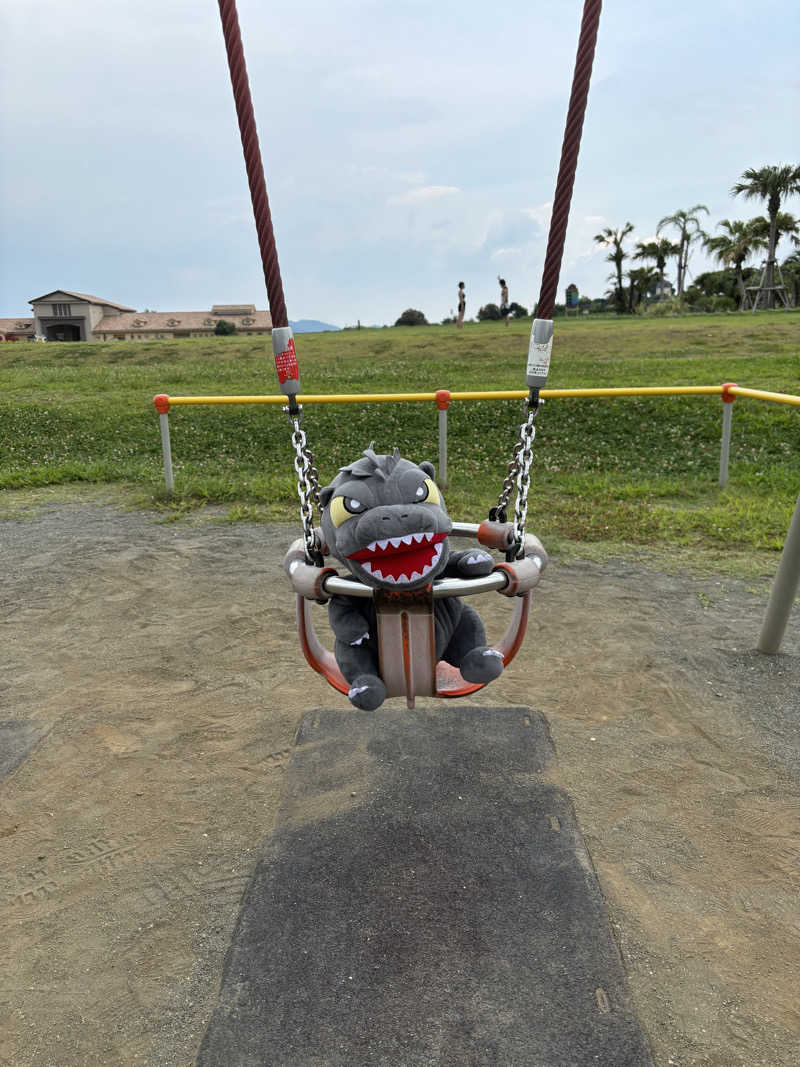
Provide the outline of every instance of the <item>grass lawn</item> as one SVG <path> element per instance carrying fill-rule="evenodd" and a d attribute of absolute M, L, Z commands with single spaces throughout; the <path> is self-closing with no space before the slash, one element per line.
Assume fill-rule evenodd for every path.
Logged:
<path fill-rule="evenodd" d="M 278 392 L 269 338 L 227 338 L 82 344 L 0 345 L 0 488 L 8 491 L 74 483 L 113 483 L 133 493 L 138 501 L 176 515 L 207 504 L 222 504 L 228 518 L 297 520 L 298 511 L 288 425 L 278 407 L 173 408 L 170 419 L 177 491 L 170 500 L 164 495 L 158 425 L 152 395 L 255 394 Z M 730 483 L 724 491 L 717 487 L 722 404 L 717 397 L 549 401 L 538 418 L 529 524 L 548 544 L 588 546 L 631 545 L 773 555 L 781 547 L 800 485 L 800 409 L 741 399 L 734 406 Z M 737 383 L 778 392 L 800 393 L 800 311 L 655 319 L 557 319 L 549 387 Z M 378 329 L 299 336 L 296 341 L 305 393 L 382 392 L 523 388 L 530 322 L 510 324 Z M 449 415 L 449 509 L 454 517 L 478 521 L 497 499 L 522 417 L 519 401 L 454 403 Z M 324 483 L 372 441 L 379 452 L 397 447 L 411 458 L 437 460 L 435 406 L 408 405 L 307 406 L 304 425 Z M 6 507 L 13 506 L 14 493 L 5 492 Z"/>

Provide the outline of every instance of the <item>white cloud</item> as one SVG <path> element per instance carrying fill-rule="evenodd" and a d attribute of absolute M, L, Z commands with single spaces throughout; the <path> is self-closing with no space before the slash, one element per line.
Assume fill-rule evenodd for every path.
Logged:
<path fill-rule="evenodd" d="M 533 221 L 537 223 L 542 230 L 546 231 L 549 227 L 550 219 L 552 211 L 552 200 L 534 207 L 522 209 L 522 213 Z"/>
<path fill-rule="evenodd" d="M 404 193 L 388 197 L 388 203 L 398 205 L 417 204 L 455 195 L 462 191 L 457 187 L 451 186 L 425 186 L 414 188 Z"/>

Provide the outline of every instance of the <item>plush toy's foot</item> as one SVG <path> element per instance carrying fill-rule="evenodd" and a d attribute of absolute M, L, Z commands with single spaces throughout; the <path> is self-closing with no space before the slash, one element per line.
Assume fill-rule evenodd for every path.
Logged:
<path fill-rule="evenodd" d="M 348 692 L 348 697 L 354 706 L 362 710 L 375 710 L 383 703 L 386 697 L 386 688 L 381 679 L 374 675 L 364 674 L 358 676 L 353 682 Z"/>
<path fill-rule="evenodd" d="M 498 677 L 502 672 L 504 667 L 502 654 L 495 649 L 483 647 L 478 647 L 471 650 L 465 657 L 460 667 L 461 674 L 466 681 L 476 683 L 483 683 L 491 681 Z"/>

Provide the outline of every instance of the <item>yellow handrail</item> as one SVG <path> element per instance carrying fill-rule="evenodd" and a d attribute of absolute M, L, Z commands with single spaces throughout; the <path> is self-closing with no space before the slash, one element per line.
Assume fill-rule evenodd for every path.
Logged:
<path fill-rule="evenodd" d="M 769 402 L 800 406 L 800 396 L 772 392 L 731 385 L 727 391 L 732 395 L 765 400 Z"/>
<path fill-rule="evenodd" d="M 636 396 L 726 395 L 761 399 L 769 402 L 800 406 L 800 396 L 771 392 L 731 384 L 714 386 L 677 386 L 544 389 L 540 394 L 543 399 L 574 398 L 606 398 Z M 437 402 L 437 392 L 420 393 L 328 394 L 299 394 L 297 400 L 304 404 Z M 187 396 L 172 396 L 162 394 L 167 407 L 175 405 L 270 404 L 284 405 L 288 399 L 282 395 Z M 442 391 L 449 401 L 524 399 L 529 393 L 525 390 L 469 391 Z"/>

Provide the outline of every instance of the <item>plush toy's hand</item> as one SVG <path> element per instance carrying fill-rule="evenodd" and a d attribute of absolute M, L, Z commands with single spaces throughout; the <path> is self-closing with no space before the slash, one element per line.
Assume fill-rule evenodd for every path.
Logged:
<path fill-rule="evenodd" d="M 364 710 L 375 710 L 382 704 L 386 697 L 386 689 L 382 680 L 375 675 L 363 674 L 355 678 L 348 692 L 348 698 L 355 707 Z"/>
<path fill-rule="evenodd" d="M 502 673 L 504 667 L 502 653 L 493 648 L 479 647 L 473 649 L 464 657 L 460 668 L 462 676 L 466 681 L 476 683 L 486 683 L 495 679 Z"/>
<path fill-rule="evenodd" d="M 446 570 L 448 576 L 468 578 L 482 577 L 491 573 L 494 563 L 492 556 L 482 548 L 463 550 L 451 553 Z"/>

